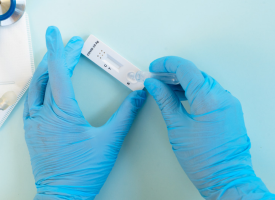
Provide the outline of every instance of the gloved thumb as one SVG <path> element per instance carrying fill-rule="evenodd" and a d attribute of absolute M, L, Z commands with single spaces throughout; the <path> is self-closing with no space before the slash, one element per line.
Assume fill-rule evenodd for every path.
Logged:
<path fill-rule="evenodd" d="M 158 80 L 151 78 L 147 78 L 149 79 L 146 79 L 144 84 L 149 93 L 151 94 L 157 103 L 162 113 L 164 119 L 168 127 L 173 124 L 174 126 L 176 122 L 175 120 L 179 119 L 179 114 L 182 118 L 182 116 L 187 116 L 187 113 L 181 103 L 178 97 L 175 93 L 169 86 Z"/>
<path fill-rule="evenodd" d="M 138 111 L 143 105 L 146 99 L 146 92 L 142 90 L 138 90 L 133 92 L 126 98 L 117 111 L 109 120 L 106 124 L 108 127 L 109 125 L 112 130 L 117 130 L 115 131 L 116 133 L 114 134 L 122 136 L 124 140 L 124 138 L 128 132 L 138 112 Z"/>

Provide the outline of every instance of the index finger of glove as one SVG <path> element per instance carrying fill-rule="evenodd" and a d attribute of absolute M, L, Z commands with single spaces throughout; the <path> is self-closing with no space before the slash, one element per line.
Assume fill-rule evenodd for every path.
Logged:
<path fill-rule="evenodd" d="M 75 96 L 70 76 L 71 75 L 67 65 L 63 43 L 61 35 L 59 31 L 56 27 L 49 27 L 47 31 L 46 38 L 47 47 L 48 51 L 48 65 L 49 79 L 53 98 L 58 107 L 64 111 L 67 111 L 73 108 L 78 107 L 77 103 L 75 99 Z"/>
<path fill-rule="evenodd" d="M 151 72 L 161 72 L 176 73 L 176 75 L 182 87 L 185 92 L 185 95 L 191 105 L 196 96 L 198 90 L 199 90 L 200 86 L 202 86 L 205 80 L 205 79 L 200 70 L 191 62 L 182 58 L 178 57 L 170 56 L 171 57 L 166 57 L 160 58 L 151 63 L 150 67 L 149 68 Z"/>
<path fill-rule="evenodd" d="M 45 93 L 49 77 L 48 72 L 48 57 L 46 53 L 35 72 L 30 85 L 29 90 L 29 96 L 28 100 L 30 112 L 30 116 L 31 115 L 37 111 L 41 106 L 44 103 Z M 73 37 L 68 43 L 64 49 L 65 51 L 66 63 L 71 77 L 75 67 L 79 60 L 81 54 L 81 50 L 83 46 L 83 40 L 79 37 Z"/>

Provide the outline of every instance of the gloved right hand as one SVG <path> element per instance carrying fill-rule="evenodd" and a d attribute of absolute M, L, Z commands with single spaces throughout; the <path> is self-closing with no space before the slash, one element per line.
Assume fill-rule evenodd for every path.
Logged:
<path fill-rule="evenodd" d="M 177 57 L 166 57 L 155 60 L 150 66 L 150 72 L 166 72 L 175 73 L 180 82 L 180 86 L 174 87 L 174 91 L 167 85 L 155 79 L 146 79 L 145 86 L 149 92 L 155 99 L 161 111 L 167 126 L 170 142 L 177 158 L 182 167 L 190 179 L 205 199 L 275 199 L 275 195 L 270 193 L 260 178 L 256 177 L 251 163 L 250 146 L 250 141 L 246 132 L 241 105 L 239 101 L 227 91 L 222 88 L 212 77 L 198 70 L 194 64 L 184 59 Z M 191 108 L 191 114 L 187 113 L 180 101 L 187 99 Z"/>

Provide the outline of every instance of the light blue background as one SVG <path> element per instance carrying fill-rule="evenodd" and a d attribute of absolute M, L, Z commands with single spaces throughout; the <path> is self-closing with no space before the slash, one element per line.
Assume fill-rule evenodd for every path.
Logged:
<path fill-rule="evenodd" d="M 275 194 L 275 161 L 274 157 L 275 127 L 274 85 L 275 65 L 275 0 L 232 0 L 228 1 L 212 0 L 99 0 L 81 0 L 77 1 L 69 0 L 27 0 L 27 10 L 30 20 L 35 62 L 37 66 L 46 51 L 44 35 L 48 26 L 54 25 L 60 28 L 65 44 L 73 36 L 77 35 L 85 39 L 92 33 L 142 70 L 148 70 L 149 63 L 157 58 L 168 55 L 180 56 L 193 61 L 199 68 L 214 77 L 222 85 L 240 100 L 244 110 L 246 126 L 252 143 L 251 151 L 254 168 L 257 175 L 261 177 L 271 191 Z M 101 200 L 138 200 L 142 199 L 149 200 L 153 199 L 164 200 L 170 199 L 177 200 L 198 200 L 202 199 L 179 165 L 169 144 L 166 127 L 159 110 L 153 99 L 150 95 L 148 100 L 135 121 L 124 143 L 116 163 L 107 181 L 96 199 Z M 0 131 L 0 199 L 11 200 L 29 200 L 33 198 L 36 192 L 28 151 L 25 143 L 22 117 L 24 97 L 14 110 Z M 82 57 L 72 79 L 77 99 L 86 118 L 93 126 L 102 126 L 131 91 L 87 59 Z"/>

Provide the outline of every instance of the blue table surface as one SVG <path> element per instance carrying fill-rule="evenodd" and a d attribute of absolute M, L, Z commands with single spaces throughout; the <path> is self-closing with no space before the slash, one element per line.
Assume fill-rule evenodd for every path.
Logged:
<path fill-rule="evenodd" d="M 251 152 L 254 168 L 257 174 L 266 184 L 270 191 L 275 192 L 275 161 L 274 157 L 275 125 L 274 121 L 275 105 L 274 79 L 275 71 L 275 0 L 233 0 L 229 1 L 211 0 L 207 1 L 201 0 L 140 0 L 136 1 L 122 0 L 81 1 L 65 0 L 51 0 L 45 1 L 27 0 L 27 11 L 29 15 L 34 53 L 35 64 L 38 65 L 46 51 L 45 40 L 45 32 L 48 26 L 54 25 L 60 28 L 65 44 L 74 35 L 80 36 L 85 40 L 89 35 L 93 34 L 142 70 L 147 71 L 150 62 L 157 58 L 168 55 L 181 56 L 194 62 L 199 68 L 212 76 L 223 86 L 241 101 L 243 108 L 247 130 L 252 144 Z M 162 200 L 171 199 L 178 200 L 187 199 L 198 200 L 203 199 L 181 168 L 171 148 L 168 138 L 165 124 L 157 105 L 150 95 L 144 107 L 139 113 L 124 143 L 115 165 L 111 173 L 96 200 L 126 200 L 155 199 Z M 25 143 L 22 116 L 25 95 L 0 130 L 0 199 L 11 200 L 28 200 L 34 197 L 36 190 L 27 147 Z M 100 126 L 104 124 L 131 91 L 97 66 L 82 56 L 72 78 L 77 100 L 87 120 L 94 126 Z"/>

